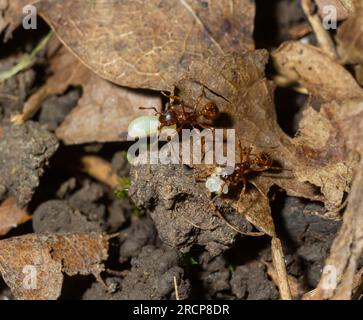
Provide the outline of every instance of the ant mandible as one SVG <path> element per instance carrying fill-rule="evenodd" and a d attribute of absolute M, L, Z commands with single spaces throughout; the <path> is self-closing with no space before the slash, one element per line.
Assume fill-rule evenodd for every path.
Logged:
<path fill-rule="evenodd" d="M 159 117 L 160 124 L 158 129 L 160 132 L 162 128 L 175 125 L 178 126 L 176 130 L 178 134 L 184 127 L 189 126 L 194 127 L 199 126 L 203 128 L 211 128 L 210 124 L 203 122 L 202 117 L 206 120 L 212 121 L 219 117 L 219 110 L 217 106 L 214 102 L 211 101 L 207 102 L 199 111 L 199 106 L 202 98 L 204 94 L 204 88 L 201 95 L 197 97 L 193 107 L 188 106 L 184 102 L 179 96 L 173 95 L 168 95 L 164 92 L 160 92 L 165 96 L 168 97 L 170 100 L 167 104 L 165 110 L 161 112 L 157 111 L 155 107 L 141 107 L 138 109 L 150 109 L 154 110 Z M 179 102 L 176 105 L 170 101 L 173 100 Z M 187 111 L 186 109 L 191 109 L 191 111 Z"/>

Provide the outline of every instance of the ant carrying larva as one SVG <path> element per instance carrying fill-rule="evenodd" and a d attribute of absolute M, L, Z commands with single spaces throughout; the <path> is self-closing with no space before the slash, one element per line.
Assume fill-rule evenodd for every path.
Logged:
<path fill-rule="evenodd" d="M 141 110 L 155 110 L 155 116 L 141 116 L 132 121 L 129 126 L 128 132 L 130 137 L 140 136 L 140 132 L 144 132 L 144 136 L 151 135 L 160 132 L 165 128 L 175 129 L 177 134 L 184 128 L 188 127 L 197 128 L 195 127 L 214 129 L 209 122 L 216 120 L 220 113 L 219 109 L 213 101 L 209 101 L 202 105 L 201 104 L 202 99 L 205 95 L 204 88 L 202 94 L 197 97 L 193 106 L 187 105 L 179 96 L 173 95 L 169 95 L 163 92 L 161 92 L 164 96 L 170 99 L 166 106 L 165 110 L 159 111 L 154 107 L 140 107 Z"/>
<path fill-rule="evenodd" d="M 243 147 L 241 142 L 239 139 L 238 146 L 240 155 L 239 160 L 235 165 L 234 170 L 229 174 L 225 173 L 224 168 L 215 166 L 215 167 L 208 168 L 203 171 L 196 174 L 195 179 L 197 181 L 205 181 L 206 186 L 211 193 L 215 193 L 219 196 L 228 195 L 230 190 L 240 186 L 242 187 L 237 200 L 241 202 L 245 194 L 248 183 L 252 184 L 263 197 L 267 199 L 267 197 L 257 184 L 250 179 L 250 174 L 264 172 L 270 170 L 280 171 L 285 170 L 290 171 L 290 169 L 273 165 L 272 157 L 266 152 L 260 152 L 257 154 L 252 154 L 252 147 Z M 253 233 L 248 233 L 240 231 L 226 220 L 214 203 L 212 203 L 213 206 L 218 215 L 234 230 L 241 234 L 256 235 L 261 235 L 264 234 L 259 232 Z"/>

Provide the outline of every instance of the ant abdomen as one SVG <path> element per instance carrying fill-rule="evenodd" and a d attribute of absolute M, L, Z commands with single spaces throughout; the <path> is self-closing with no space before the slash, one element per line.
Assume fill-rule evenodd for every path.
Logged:
<path fill-rule="evenodd" d="M 214 120 L 218 118 L 219 114 L 220 114 L 219 109 L 215 103 L 210 101 L 211 102 L 206 103 L 203 108 L 201 112 L 201 113 L 203 116 L 205 118 L 209 120 Z"/>

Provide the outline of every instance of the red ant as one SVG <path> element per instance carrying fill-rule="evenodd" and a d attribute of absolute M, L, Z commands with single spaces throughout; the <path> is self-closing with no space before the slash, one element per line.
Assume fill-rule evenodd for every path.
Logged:
<path fill-rule="evenodd" d="M 251 152 L 253 148 L 249 147 L 242 147 L 240 139 L 238 144 L 240 155 L 240 162 L 236 163 L 234 170 L 232 174 L 221 177 L 225 184 L 231 184 L 236 186 L 242 182 L 242 189 L 239 197 L 240 201 L 245 193 L 248 182 L 254 185 L 259 192 L 264 196 L 264 194 L 257 185 L 248 179 L 248 174 L 252 173 L 263 172 L 269 170 L 288 170 L 284 168 L 277 166 L 273 166 L 273 161 L 270 155 L 266 152 L 261 152 L 253 157 Z"/>
<path fill-rule="evenodd" d="M 245 193 L 248 182 L 255 186 L 258 191 L 263 197 L 267 197 L 257 185 L 248 178 L 248 174 L 262 172 L 269 170 L 291 170 L 277 166 L 273 166 L 273 161 L 270 155 L 266 152 L 261 152 L 256 155 L 251 154 L 252 148 L 250 147 L 242 147 L 240 139 L 238 145 L 240 156 L 239 162 L 235 164 L 234 171 L 228 175 L 220 175 L 221 183 L 219 190 L 218 195 L 222 194 L 226 185 L 229 186 L 236 187 L 242 183 L 242 189 L 239 195 L 239 200 L 240 202 Z M 218 214 L 227 224 L 230 227 L 237 232 L 245 235 L 258 236 L 264 233 L 258 232 L 247 233 L 239 230 L 236 227 L 229 223 L 213 202 L 212 205 Z M 198 176 L 196 180 L 203 180 L 214 172 L 216 172 L 216 167 L 207 169 L 203 177 Z"/>
<path fill-rule="evenodd" d="M 204 89 L 203 92 L 200 96 L 198 96 L 193 107 L 187 106 L 182 99 L 178 96 L 172 95 L 168 95 L 163 92 L 160 92 L 171 100 L 174 100 L 180 102 L 176 105 L 168 101 L 166 106 L 166 110 L 160 112 L 154 107 L 141 107 L 138 109 L 153 109 L 159 117 L 160 125 L 158 129 L 160 132 L 163 127 L 176 125 L 178 134 L 181 130 L 181 129 L 187 126 L 196 127 L 194 126 L 199 126 L 203 128 L 211 128 L 210 125 L 201 121 L 201 117 L 207 120 L 211 121 L 216 119 L 219 115 L 219 110 L 217 106 L 214 102 L 210 101 L 205 104 L 200 110 L 198 110 L 201 100 L 204 94 Z M 186 109 L 192 109 L 192 111 L 186 111 Z"/>

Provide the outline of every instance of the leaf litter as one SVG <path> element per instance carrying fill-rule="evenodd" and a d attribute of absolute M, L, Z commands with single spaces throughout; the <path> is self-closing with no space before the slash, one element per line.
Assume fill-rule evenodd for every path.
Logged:
<path fill-rule="evenodd" d="M 244 145 L 253 147 L 253 152 L 267 151 L 275 162 L 285 169 L 278 173 L 256 175 L 252 180 L 262 192 L 250 188 L 240 202 L 234 199 L 222 200 L 218 206 L 238 211 L 249 222 L 264 233 L 272 237 L 272 259 L 277 274 L 276 279 L 282 298 L 291 298 L 281 244 L 277 236 L 268 198 L 272 188 L 281 187 L 288 195 L 325 203 L 325 217 L 340 219 L 340 211 L 348 194 L 348 204 L 343 217 L 343 225 L 333 245 L 327 263 L 338 267 L 339 287 L 328 293 L 321 291 L 325 280 L 324 274 L 317 290 L 322 298 L 350 298 L 355 274 L 362 251 L 359 196 L 361 184 L 359 156 L 361 152 L 359 145 L 359 106 L 363 91 L 342 63 L 361 65 L 359 38 L 352 39 L 361 17 L 360 6 L 350 1 L 339 1 L 340 19 L 345 20 L 339 28 L 337 36 L 339 61 L 326 48 L 323 42 L 331 36 L 327 33 L 322 38 L 314 21 L 319 21 L 318 16 L 309 16 L 309 11 L 305 10 L 321 48 L 295 41 L 284 42 L 272 55 L 275 71 L 290 83 L 296 83 L 310 95 L 303 109 L 298 131 L 294 137 L 290 137 L 282 131 L 278 123 L 274 102 L 275 85 L 264 74 L 269 55 L 266 50 L 255 50 L 252 36 L 255 7 L 249 0 L 209 2 L 205 6 L 199 1 L 173 1 L 156 6 L 156 2 L 135 3 L 130 1 L 106 3 L 100 2 L 85 5 L 79 1 L 65 1 L 60 4 L 53 0 L 42 0 L 37 3 L 40 13 L 52 27 L 64 46 L 55 57 L 53 63 L 54 78 L 50 77 L 44 87 L 33 98 L 38 106 L 46 95 L 64 92 L 69 85 L 83 85 L 84 95 L 56 132 L 57 136 L 67 144 L 76 144 L 93 141 L 103 142 L 120 141 L 124 139 L 127 124 L 131 118 L 139 114 L 137 103 L 161 108 L 160 97 L 134 92 L 120 86 L 146 89 L 176 91 L 188 105 L 193 105 L 203 88 L 207 99 L 215 102 L 223 113 L 231 119 L 237 135 Z M 135 167 L 132 174 L 133 183 L 129 193 L 137 205 L 148 207 L 154 200 L 158 209 L 150 213 L 162 239 L 169 244 L 187 250 L 194 244 L 206 245 L 207 250 L 216 256 L 231 246 L 237 233 L 230 229 L 219 231 L 221 220 L 212 214 L 209 218 L 193 216 L 195 204 L 201 202 L 198 207 L 203 214 L 211 200 L 201 184 L 187 186 L 188 177 L 178 173 L 180 187 L 173 188 L 165 179 L 175 168 L 164 169 L 155 167 L 149 174 L 138 175 L 143 169 Z M 170 238 L 170 230 L 174 225 L 182 227 Z M 194 218 L 201 218 L 209 227 L 203 228 Z M 88 16 L 97 16 L 103 23 L 96 23 Z M 83 121 L 84 116 L 92 120 L 92 126 Z M 74 58 L 65 48 L 69 49 L 83 64 Z M 115 19 L 114 12 L 120 12 L 121 16 Z M 245 221 L 248 233 L 252 227 Z M 69 61 L 68 69 L 64 67 L 64 61 Z M 316 1 L 320 8 L 325 1 Z M 145 185 L 145 181 L 153 181 L 152 185 Z M 111 95 L 114 100 L 106 103 Z M 123 121 L 114 122 L 119 116 Z M 111 122 L 106 121 L 108 114 Z"/>

